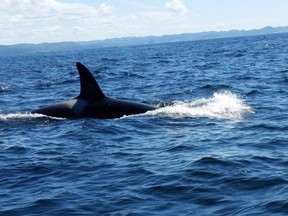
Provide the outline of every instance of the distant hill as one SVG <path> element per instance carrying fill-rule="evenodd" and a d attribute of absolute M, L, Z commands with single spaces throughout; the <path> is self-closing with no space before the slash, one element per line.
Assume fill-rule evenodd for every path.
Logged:
<path fill-rule="evenodd" d="M 129 46 L 137 45 L 154 44 L 176 42 L 199 40 L 233 37 L 251 36 L 258 35 L 275 34 L 288 32 L 288 27 L 272 27 L 268 26 L 262 29 L 244 30 L 238 30 L 222 31 L 218 32 L 214 31 L 197 33 L 188 33 L 173 35 L 156 36 L 138 37 L 130 37 L 109 39 L 84 42 L 66 42 L 52 43 L 30 44 L 4 45 L 0 45 L 0 56 L 22 55 L 34 53 L 45 52 L 53 52 L 62 51 L 77 50 L 94 49 L 104 47 Z"/>

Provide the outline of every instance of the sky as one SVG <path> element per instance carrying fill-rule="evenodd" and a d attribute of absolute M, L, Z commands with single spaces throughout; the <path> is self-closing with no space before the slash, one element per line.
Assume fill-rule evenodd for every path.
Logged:
<path fill-rule="evenodd" d="M 98 40 L 134 36 L 146 36 L 153 35 L 157 36 L 170 34 L 193 33 L 207 31 L 223 31 L 235 29 L 242 30 L 258 29 L 267 26 L 288 26 L 288 0 L 80 0 L 1 0 L 0 9 L 0 45 L 7 45 L 23 43 L 40 43 L 47 42 L 80 41 Z"/>

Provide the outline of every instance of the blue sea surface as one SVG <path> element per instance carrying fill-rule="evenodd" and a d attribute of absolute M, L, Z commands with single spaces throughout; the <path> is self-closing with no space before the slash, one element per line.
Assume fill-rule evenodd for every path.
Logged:
<path fill-rule="evenodd" d="M 220 39 L 137 46 L 68 51 L 0 57 L 0 193 L 0 215 L 146 215 L 288 215 L 288 33 L 262 36 Z M 29 113 L 33 109 L 76 97 L 79 93 L 79 77 L 75 64 L 78 60 L 86 65 L 96 78 L 104 93 L 109 97 L 147 103 L 161 108 L 144 114 L 109 120 L 97 119 L 63 119 L 47 117 Z"/>

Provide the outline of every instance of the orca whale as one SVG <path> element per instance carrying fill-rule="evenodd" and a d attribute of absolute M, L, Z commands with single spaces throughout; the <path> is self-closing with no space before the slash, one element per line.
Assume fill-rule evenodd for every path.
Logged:
<path fill-rule="evenodd" d="M 80 79 L 80 95 L 73 99 L 60 103 L 40 108 L 32 111 L 31 114 L 42 114 L 47 116 L 67 118 L 97 118 L 108 119 L 119 118 L 125 116 L 139 114 L 144 113 L 148 111 L 157 109 L 157 107 L 151 106 L 147 104 L 132 102 L 123 100 L 113 99 L 105 96 L 97 82 L 88 69 L 84 65 L 77 61 L 76 65 L 79 73 Z"/>

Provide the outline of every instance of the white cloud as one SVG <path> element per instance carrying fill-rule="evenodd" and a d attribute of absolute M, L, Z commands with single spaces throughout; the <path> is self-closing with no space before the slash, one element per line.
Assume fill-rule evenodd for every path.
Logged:
<path fill-rule="evenodd" d="M 259 3 L 255 0 L 253 4 L 247 0 L 246 3 L 232 4 L 227 4 L 211 1 L 211 7 L 207 7 L 202 1 L 170 0 L 156 1 L 144 1 L 126 0 L 122 1 L 112 0 L 93 1 L 69 0 L 1 0 L 0 7 L 0 44 L 33 43 L 64 41 L 73 41 L 96 40 L 119 37 L 176 34 L 186 32 L 194 32 L 214 30 L 227 30 L 232 28 L 245 29 L 262 27 L 266 25 L 278 26 L 282 25 L 284 26 L 287 19 L 287 3 L 282 0 L 277 1 L 276 8 L 271 10 L 272 2 L 268 5 L 264 4 L 262 10 L 258 9 Z M 245 8 L 245 14 L 241 13 L 238 6 Z M 188 6 L 193 8 L 193 13 L 188 10 Z M 281 19 L 271 19 L 271 17 L 279 17 L 280 15 Z M 268 12 L 271 16 L 266 19 Z M 72 1 L 80 3 L 67 3 Z M 255 7 L 249 6 L 247 4 L 255 5 Z M 89 1 L 89 5 L 84 3 Z"/>
<path fill-rule="evenodd" d="M 84 4 L 74 3 L 62 3 L 55 0 L 5 0 L 6 4 L 2 5 L 1 12 L 8 15 L 13 16 L 21 15 L 23 19 L 36 18 L 42 18 L 56 16 L 60 17 L 67 15 L 73 15 L 82 16 L 85 14 L 93 15 L 97 15 L 97 10 Z"/>
<path fill-rule="evenodd" d="M 181 0 L 170 0 L 166 5 L 166 9 L 167 7 L 168 11 L 175 13 L 187 13 L 188 11 L 187 7 L 185 6 Z"/>
<path fill-rule="evenodd" d="M 102 3 L 95 7 L 87 5 L 83 3 L 73 3 L 61 2 L 58 0 L 3 0 L 0 5 L 0 32 L 2 33 L 0 39 L 0 44 L 33 43 L 67 41 L 76 41 L 95 40 L 118 37 L 135 36 L 160 35 L 185 32 L 189 31 L 189 25 L 185 24 L 185 20 L 190 14 L 187 9 L 180 0 L 174 0 L 170 1 L 166 4 L 166 8 L 153 6 L 141 7 L 141 10 L 122 13 L 114 6 Z M 164 25 L 164 23 L 169 23 L 169 25 Z M 173 16 L 176 15 L 181 14 L 181 16 Z"/>
<path fill-rule="evenodd" d="M 102 3 L 99 8 L 100 11 L 105 14 L 112 14 L 114 11 L 114 7 L 111 6 L 106 4 Z"/>
<path fill-rule="evenodd" d="M 105 4 L 101 4 L 98 8 L 89 6 L 81 3 L 68 3 L 60 2 L 57 0 L 4 0 L 0 5 L 0 32 L 2 32 L 0 39 L 0 44 L 27 43 L 37 43 L 49 41 L 50 42 L 70 40 L 87 40 L 98 39 L 96 34 L 93 32 L 97 32 L 100 39 L 106 36 L 99 34 L 103 19 L 110 19 L 106 16 L 112 16 L 114 11 L 112 6 Z M 81 29 L 82 34 L 81 35 L 76 31 Z M 86 29 L 87 34 L 85 34 L 83 29 Z"/>

